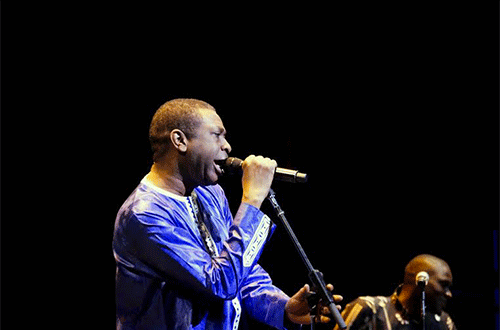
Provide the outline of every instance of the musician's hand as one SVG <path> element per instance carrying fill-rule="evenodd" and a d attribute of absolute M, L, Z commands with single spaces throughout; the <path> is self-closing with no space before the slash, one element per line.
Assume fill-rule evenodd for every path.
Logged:
<path fill-rule="evenodd" d="M 250 204 L 260 209 L 260 207 L 263 201 L 267 196 L 269 192 L 277 165 L 276 161 L 271 159 L 260 156 L 249 155 L 242 163 L 243 174 L 242 179 L 243 193 L 242 202 Z"/>
<path fill-rule="evenodd" d="M 285 306 L 285 310 L 286 314 L 290 321 L 294 323 L 301 324 L 311 324 L 311 317 L 309 311 L 309 307 L 307 299 L 310 289 L 308 284 L 305 284 L 296 294 L 289 299 Z M 324 315 L 329 315 L 329 311 L 328 307 L 323 307 L 321 311 L 320 319 L 316 320 L 322 323 L 326 323 L 330 322 L 330 318 Z M 339 295 L 333 295 L 334 301 L 338 303 L 344 299 Z M 326 286 L 329 291 L 333 291 L 333 285 L 329 284 Z M 341 308 L 338 304 L 337 307 L 340 311 Z"/>

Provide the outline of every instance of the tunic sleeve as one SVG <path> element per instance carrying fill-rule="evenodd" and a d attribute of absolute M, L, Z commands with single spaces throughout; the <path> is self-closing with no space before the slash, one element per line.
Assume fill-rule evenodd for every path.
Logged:
<path fill-rule="evenodd" d="M 243 304 L 249 316 L 258 321 L 279 329 L 283 329 L 284 317 L 284 309 L 289 297 L 278 288 L 273 285 L 269 275 L 260 265 L 256 264 L 249 275 L 242 289 L 242 298 Z"/>

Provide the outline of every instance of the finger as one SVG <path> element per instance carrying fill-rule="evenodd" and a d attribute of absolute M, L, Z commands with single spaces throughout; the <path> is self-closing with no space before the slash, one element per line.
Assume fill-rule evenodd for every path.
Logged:
<path fill-rule="evenodd" d="M 256 156 L 254 155 L 249 155 L 242 163 L 241 165 L 243 168 L 244 169 L 254 160 Z"/>
<path fill-rule="evenodd" d="M 333 291 L 334 288 L 332 284 L 327 284 L 326 287 L 329 291 Z"/>
<path fill-rule="evenodd" d="M 271 161 L 271 165 L 274 169 L 275 168 L 277 167 L 277 163 L 276 160 L 272 159 Z"/>
<path fill-rule="evenodd" d="M 330 315 L 331 313 L 329 308 L 325 306 L 321 310 L 321 314 L 324 315 Z M 341 309 L 341 305 L 335 305 L 338 310 L 340 311 Z"/>
<path fill-rule="evenodd" d="M 277 166 L 277 162 L 273 159 L 266 157 L 258 156 L 263 158 L 263 164 L 268 167 L 271 168 L 276 168 Z"/>
<path fill-rule="evenodd" d="M 310 291 L 310 288 L 308 284 L 306 284 L 296 293 L 295 298 L 299 300 L 305 300 Z"/>
<path fill-rule="evenodd" d="M 339 295 L 333 295 L 334 301 L 337 302 L 341 302 L 343 300 L 343 296 Z"/>
<path fill-rule="evenodd" d="M 332 320 L 329 317 L 322 315 L 320 317 L 320 322 L 323 323 L 328 323 Z"/>

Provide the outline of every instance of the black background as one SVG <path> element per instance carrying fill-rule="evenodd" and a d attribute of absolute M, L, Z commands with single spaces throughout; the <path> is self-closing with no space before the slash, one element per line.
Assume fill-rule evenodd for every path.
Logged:
<path fill-rule="evenodd" d="M 75 324 L 114 328 L 114 262 L 111 246 L 114 218 L 121 204 L 152 166 L 147 134 L 152 115 L 161 104 L 177 96 L 204 99 L 216 108 L 226 127 L 235 157 L 258 153 L 276 159 L 281 167 L 295 168 L 310 175 L 307 185 L 273 184 L 290 223 L 314 266 L 322 271 L 346 303 L 361 295 L 390 295 L 402 279 L 405 264 L 419 253 L 430 253 L 447 260 L 454 274 L 453 301 L 448 309 L 459 329 L 493 328 L 498 320 L 498 8 L 475 8 L 441 5 L 415 6 L 348 5 L 318 7 L 186 8 L 137 6 L 133 4 L 117 6 L 85 5 L 2 8 L 2 319 L 24 325 L 28 323 L 68 327 Z M 259 261 L 280 288 L 291 295 L 307 281 L 307 274 L 283 229 L 279 226 Z M 222 181 L 233 209 L 238 207 L 240 192 L 238 181 Z"/>

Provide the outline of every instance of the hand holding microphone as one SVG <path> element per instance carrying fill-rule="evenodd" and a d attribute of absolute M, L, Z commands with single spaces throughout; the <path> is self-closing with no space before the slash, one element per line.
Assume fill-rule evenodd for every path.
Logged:
<path fill-rule="evenodd" d="M 243 171 L 242 180 L 243 191 L 242 202 L 247 203 L 256 207 L 259 209 L 263 201 L 267 196 L 273 180 L 273 176 L 277 165 L 276 161 L 266 157 L 250 155 L 243 161 L 239 160 L 239 165 Z"/>
<path fill-rule="evenodd" d="M 307 174 L 298 172 L 299 171 L 276 167 L 274 175 L 274 180 L 287 182 L 294 183 L 303 183 L 307 182 L 308 176 Z M 220 164 L 222 168 L 226 171 L 230 173 L 241 171 L 243 162 L 241 159 L 234 157 L 229 157 Z M 250 155 L 247 159 L 251 157 Z"/>
<path fill-rule="evenodd" d="M 260 156 L 251 155 L 244 160 L 234 157 L 230 157 L 218 163 L 226 173 L 238 173 L 243 175 L 242 179 L 243 185 L 243 198 L 246 203 L 260 207 L 261 203 L 267 196 L 273 180 L 295 183 L 300 183 L 307 182 L 307 174 L 301 173 L 295 170 L 279 168 L 274 160 Z M 252 201 L 254 195 L 257 197 Z M 261 184 L 263 189 L 259 189 Z"/>

